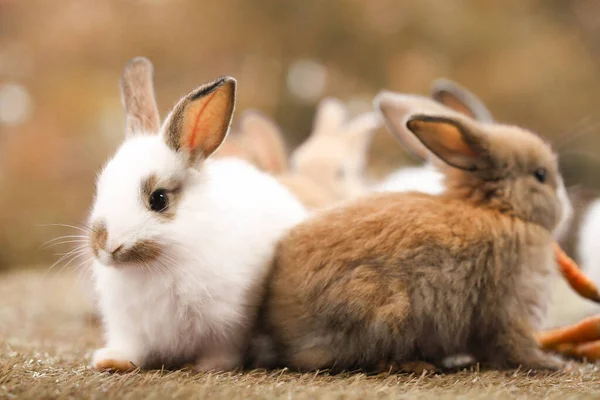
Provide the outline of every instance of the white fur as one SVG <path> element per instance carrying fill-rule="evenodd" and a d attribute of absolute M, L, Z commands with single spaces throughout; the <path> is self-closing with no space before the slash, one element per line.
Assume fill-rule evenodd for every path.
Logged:
<path fill-rule="evenodd" d="M 578 237 L 578 243 L 577 254 L 580 261 L 582 269 L 586 272 L 588 276 L 600 285 L 600 198 L 591 203 L 583 218 L 583 220 Z"/>
<path fill-rule="evenodd" d="M 96 352 L 93 363 L 97 364 L 107 357 L 129 361 L 142 366 L 149 361 L 149 355 L 163 363 L 180 362 L 195 362 L 198 370 L 229 369 L 238 366 L 242 357 L 241 350 L 248 332 L 243 328 L 249 325 L 247 311 L 248 294 L 264 276 L 270 264 L 276 242 L 285 231 L 303 219 L 305 211 L 295 198 L 271 177 L 238 159 L 206 160 L 196 169 L 186 168 L 182 157 L 167 147 L 159 135 L 136 135 L 127 140 L 99 176 L 96 201 L 91 214 L 91 222 L 101 220 L 106 223 L 108 233 L 107 250 L 111 251 L 120 245 L 129 246 L 142 239 L 150 239 L 160 243 L 162 251 L 160 258 L 146 265 L 127 265 L 111 266 L 108 257 L 95 260 L 93 268 L 100 308 L 104 318 L 106 331 L 106 348 Z M 146 208 L 141 198 L 141 182 L 152 173 L 164 180 L 174 178 L 184 182 L 173 220 L 165 221 Z"/>
<path fill-rule="evenodd" d="M 420 167 L 408 167 L 399 169 L 386 177 L 379 185 L 376 189 L 377 191 L 392 192 L 403 192 L 416 191 L 426 193 L 433 195 L 440 195 L 444 190 L 444 175 L 436 169 L 431 164 L 426 164 Z"/>
<path fill-rule="evenodd" d="M 560 184 L 558 185 L 557 192 L 557 196 L 560 201 L 562 205 L 561 213 L 561 217 L 558 224 L 553 233 L 553 236 L 556 241 L 561 241 L 569 231 L 573 217 L 574 213 L 573 207 L 568 195 L 567 191 L 561 178 Z"/>

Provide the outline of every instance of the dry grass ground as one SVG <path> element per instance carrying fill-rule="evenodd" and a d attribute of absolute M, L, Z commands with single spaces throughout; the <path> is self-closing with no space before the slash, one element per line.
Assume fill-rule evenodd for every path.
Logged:
<path fill-rule="evenodd" d="M 580 364 L 576 371 L 568 375 L 532 374 L 522 371 L 503 372 L 467 370 L 458 373 L 435 375 L 405 375 L 383 374 L 372 376 L 361 374 L 330 376 L 326 374 L 297 374 L 284 371 L 211 374 L 196 374 L 189 372 L 140 372 L 123 375 L 94 372 L 87 367 L 93 350 L 101 344 L 100 330 L 86 316 L 89 311 L 89 301 L 76 277 L 68 274 L 48 274 L 39 270 L 26 270 L 0 274 L 0 398 L 118 398 L 122 399 L 207 398 L 243 399 L 251 398 L 328 399 L 403 398 L 407 399 L 456 398 L 548 398 L 563 399 L 600 397 L 600 367 L 589 364 Z"/>

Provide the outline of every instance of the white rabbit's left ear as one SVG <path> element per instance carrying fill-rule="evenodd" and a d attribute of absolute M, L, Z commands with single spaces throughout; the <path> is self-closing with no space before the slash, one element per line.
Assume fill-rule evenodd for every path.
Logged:
<path fill-rule="evenodd" d="M 231 122 L 235 104 L 236 80 L 231 77 L 224 77 L 196 89 L 179 101 L 165 122 L 163 132 L 165 142 L 173 150 L 184 155 L 190 165 L 199 160 L 208 158 L 221 144 L 227 135 Z"/>
<path fill-rule="evenodd" d="M 143 57 L 138 57 L 131 60 L 125 67 L 121 80 L 121 98 L 126 114 L 126 135 L 130 135 L 140 133 L 145 133 L 156 134 L 160 127 L 160 120 L 155 95 L 153 80 L 153 65 L 149 60 Z"/>

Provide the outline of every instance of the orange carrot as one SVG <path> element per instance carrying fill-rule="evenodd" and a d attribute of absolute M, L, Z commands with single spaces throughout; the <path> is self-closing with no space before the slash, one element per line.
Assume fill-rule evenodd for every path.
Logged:
<path fill-rule="evenodd" d="M 578 357 L 585 358 L 590 361 L 595 361 L 600 359 L 600 340 L 596 340 L 587 343 L 583 343 L 578 345 L 574 348 L 573 354 Z"/>
<path fill-rule="evenodd" d="M 563 346 L 563 350 L 567 350 L 569 346 L 564 345 L 568 343 L 578 343 L 595 341 L 600 339 L 600 316 L 595 316 L 583 320 L 577 324 L 553 330 L 538 333 L 535 337 L 542 348 L 550 349 L 555 348 L 560 345 Z"/>
<path fill-rule="evenodd" d="M 561 249 L 559 245 L 555 243 L 554 246 L 555 256 L 562 274 L 573 289 L 583 297 L 600 303 L 600 293 L 596 284 L 580 270 L 575 262 Z"/>

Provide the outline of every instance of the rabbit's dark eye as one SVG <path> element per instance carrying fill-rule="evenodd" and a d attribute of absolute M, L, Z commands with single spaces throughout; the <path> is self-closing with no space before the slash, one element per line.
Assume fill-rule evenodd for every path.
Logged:
<path fill-rule="evenodd" d="M 535 178 L 541 183 L 545 183 L 547 179 L 547 173 L 546 169 L 542 168 L 538 168 L 534 173 Z"/>
<path fill-rule="evenodd" d="M 150 196 L 149 201 L 149 205 L 152 211 L 161 212 L 165 211 L 168 206 L 168 196 L 166 190 L 162 189 L 158 189 L 153 192 Z"/>

